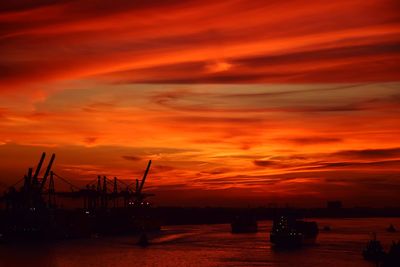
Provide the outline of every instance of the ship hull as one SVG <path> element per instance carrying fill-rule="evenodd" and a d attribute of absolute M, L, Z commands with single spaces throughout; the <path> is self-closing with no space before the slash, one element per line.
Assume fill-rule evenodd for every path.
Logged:
<path fill-rule="evenodd" d="M 274 235 L 270 235 L 270 240 L 275 246 L 280 247 L 297 247 L 313 245 L 316 243 L 316 236 L 314 237 L 305 237 L 299 236 L 295 237 L 286 235 L 278 235 L 280 236 Z"/>
<path fill-rule="evenodd" d="M 270 234 L 270 242 L 279 247 L 298 247 L 307 245 L 311 245 L 315 244 L 319 232 L 317 222 L 308 222 L 300 220 L 296 220 L 295 218 L 288 216 L 282 216 L 273 220 L 273 225 Z"/>

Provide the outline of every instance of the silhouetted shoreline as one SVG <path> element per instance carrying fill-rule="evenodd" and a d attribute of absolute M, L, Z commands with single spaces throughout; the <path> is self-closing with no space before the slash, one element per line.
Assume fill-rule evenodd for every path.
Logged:
<path fill-rule="evenodd" d="M 161 220 L 163 225 L 205 224 L 231 223 L 234 217 L 242 215 L 253 216 L 258 220 L 271 220 L 277 214 L 288 211 L 288 208 L 269 208 L 265 207 L 247 208 L 206 207 L 153 207 L 151 210 L 152 214 Z M 346 208 L 334 209 L 334 210 L 326 208 L 290 208 L 290 212 L 296 214 L 296 216 L 306 218 L 357 218 L 380 217 L 400 217 L 400 208 L 370 208 L 356 207 L 354 208 Z"/>
<path fill-rule="evenodd" d="M 211 224 L 216 224 L 231 223 L 234 218 L 238 216 L 253 216 L 258 220 L 272 220 L 275 215 L 288 211 L 300 218 L 336 218 L 340 219 L 353 218 L 369 218 L 400 217 L 400 208 L 369 208 L 365 207 L 343 208 L 338 209 L 320 208 L 272 208 L 264 207 L 244 208 L 222 207 L 184 207 L 161 206 L 148 209 L 148 215 L 159 220 L 162 225 L 188 225 Z M 5 215 L 6 210 L 0 209 L 0 219 Z"/>

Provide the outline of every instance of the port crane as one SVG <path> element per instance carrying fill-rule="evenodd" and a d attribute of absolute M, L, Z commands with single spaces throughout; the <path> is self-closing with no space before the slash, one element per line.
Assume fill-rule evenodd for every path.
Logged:
<path fill-rule="evenodd" d="M 26 175 L 20 180 L 8 189 L 4 195 L 0 197 L 0 201 L 5 202 L 7 209 L 29 209 L 34 210 L 44 208 L 56 208 L 56 196 L 68 198 L 82 198 L 84 203 L 84 209 L 92 210 L 97 209 L 116 208 L 122 198 L 124 208 L 131 207 L 148 206 L 150 203 L 144 200 L 153 194 L 143 192 L 144 185 L 150 169 L 151 163 L 150 159 L 141 180 L 136 179 L 134 183 L 129 184 L 116 177 L 112 180 L 100 175 L 92 183 L 88 183 L 84 189 L 73 184 L 67 179 L 54 172 L 52 168 L 55 158 L 53 153 L 43 175 L 40 179 L 39 177 L 46 155 L 43 151 L 36 168 L 29 168 Z M 55 191 L 55 180 L 56 178 L 69 185 L 71 189 L 70 191 Z M 16 186 L 23 181 L 22 187 L 17 191 Z"/>
<path fill-rule="evenodd" d="M 29 209 L 34 210 L 40 208 L 52 206 L 54 203 L 55 196 L 54 183 L 54 174 L 51 170 L 53 163 L 55 159 L 55 154 L 52 154 L 44 174 L 42 178 L 38 178 L 45 159 L 46 154 L 42 153 L 41 157 L 37 166 L 35 170 L 33 168 L 29 168 L 27 174 L 20 180 L 8 189 L 8 191 L 3 195 L 2 200 L 6 202 L 7 209 Z M 15 187 L 19 182 L 23 182 L 23 184 L 19 191 Z M 48 196 L 48 200 L 47 203 L 42 196 L 45 192 Z M 49 180 L 47 191 L 45 187 L 47 180 Z"/>
<path fill-rule="evenodd" d="M 153 194 L 144 193 L 143 188 L 151 166 L 151 161 L 149 161 L 142 179 L 130 184 L 116 177 L 112 180 L 104 176 L 98 176 L 93 183 L 87 184 L 85 188 L 74 185 L 67 179 L 56 173 L 52 169 L 56 154 L 52 154 L 42 177 L 39 177 L 47 154 L 42 153 L 36 168 L 29 168 L 25 176 L 7 190 L 0 200 L 5 203 L 6 209 L 0 211 L 0 239 L 25 238 L 39 239 L 48 238 L 52 239 L 78 237 L 85 237 L 95 234 L 114 234 L 148 230 L 160 230 L 160 223 L 151 216 L 150 204 L 145 199 Z M 83 208 L 75 209 L 65 209 L 57 206 L 56 197 L 84 200 Z M 62 181 L 70 186 L 71 191 L 59 191 L 55 189 L 55 179 Z M 118 203 L 122 198 L 123 206 Z"/>

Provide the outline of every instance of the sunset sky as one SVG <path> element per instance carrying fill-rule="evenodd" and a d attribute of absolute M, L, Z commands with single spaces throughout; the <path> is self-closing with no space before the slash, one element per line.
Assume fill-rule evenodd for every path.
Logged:
<path fill-rule="evenodd" d="M 290 204 L 296 206 L 323 206 L 326 200 L 343 200 L 345 206 L 388 206 L 400 203 L 400 2 L 395 0 L 313 1 L 133 1 L 129 0 L 109 1 L 92 0 L 82 1 L 19 0 L 0 2 L 0 192 L 23 176 L 27 169 L 36 165 L 43 151 L 57 154 L 53 171 L 80 186 L 100 175 L 124 179 L 140 179 L 148 160 L 154 160 L 145 190 L 156 194 L 153 200 L 156 205 L 265 205 L 269 203 Z"/>

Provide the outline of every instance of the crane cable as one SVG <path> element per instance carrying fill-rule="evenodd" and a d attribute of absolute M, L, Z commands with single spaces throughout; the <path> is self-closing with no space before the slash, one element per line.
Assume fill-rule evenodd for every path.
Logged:
<path fill-rule="evenodd" d="M 54 176 L 55 176 L 64 182 L 71 186 L 71 188 L 74 188 L 80 190 L 81 188 L 73 184 L 66 179 L 53 172 Z"/>

